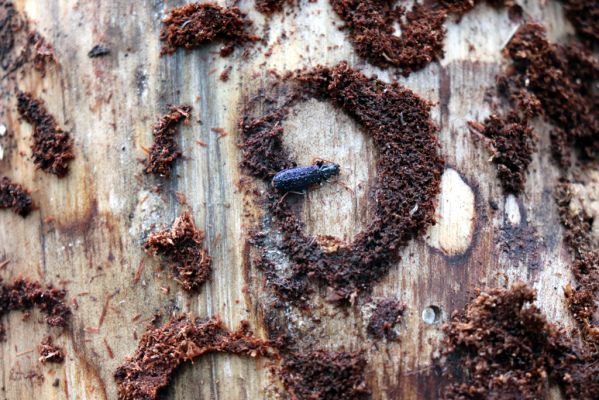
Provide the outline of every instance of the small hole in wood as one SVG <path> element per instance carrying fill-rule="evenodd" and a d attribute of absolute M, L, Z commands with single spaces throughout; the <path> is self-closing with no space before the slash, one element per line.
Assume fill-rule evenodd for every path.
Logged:
<path fill-rule="evenodd" d="M 423 310 L 422 314 L 422 318 L 425 323 L 430 325 L 435 324 L 441 321 L 443 313 L 440 307 L 439 307 L 435 305 L 429 305 Z"/>

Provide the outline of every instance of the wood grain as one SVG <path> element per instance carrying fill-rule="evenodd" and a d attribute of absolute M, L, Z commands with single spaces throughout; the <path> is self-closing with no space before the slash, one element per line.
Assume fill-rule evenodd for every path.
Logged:
<path fill-rule="evenodd" d="M 218 44 L 168 57 L 159 57 L 159 32 L 164 11 L 185 2 L 152 0 L 128 2 L 110 1 L 20 0 L 15 3 L 55 47 L 60 66 L 49 70 L 45 78 L 31 70 L 17 75 L 17 86 L 46 100 L 49 110 L 74 137 L 76 158 L 64 180 L 35 169 L 30 158 L 31 127 L 17 119 L 13 86 L 1 81 L 0 122 L 8 128 L 1 140 L 0 172 L 33 189 L 38 210 L 25 220 L 9 212 L 0 213 L 0 257 L 10 261 L 0 274 L 6 280 L 21 276 L 64 285 L 77 304 L 70 327 L 64 332 L 51 330 L 68 354 L 63 366 L 40 365 L 33 349 L 49 331 L 37 312 L 26 322 L 18 312 L 6 316 L 7 341 L 0 345 L 1 397 L 9 399 L 116 399 L 113 371 L 134 350 L 145 323 L 156 312 L 189 312 L 202 317 L 218 315 L 232 328 L 246 318 L 258 335 L 265 335 L 263 323 L 272 296 L 264 287 L 262 275 L 248 262 L 248 230 L 256 226 L 260 213 L 255 199 L 238 190 L 240 154 L 236 127 L 243 101 L 265 84 L 268 68 L 280 71 L 347 60 L 355 67 L 389 82 L 394 73 L 372 67 L 355 55 L 327 2 L 302 2 L 298 10 L 271 18 L 268 45 L 252 47 L 246 60 L 238 49 L 230 58 L 217 57 Z M 434 399 L 440 381 L 425 374 L 440 336 L 440 323 L 426 324 L 421 317 L 429 305 L 440 307 L 442 320 L 464 304 L 474 287 L 497 286 L 522 278 L 538 289 L 538 304 L 550 319 L 570 327 L 562 289 L 571 279 L 568 269 L 569 257 L 562 245 L 562 233 L 552 195 L 558 173 L 550 159 L 547 127 L 539 123 L 540 151 L 535 154 L 523 196 L 505 199 L 488 154 L 468 133 L 467 120 L 482 120 L 491 111 L 484 98 L 503 62 L 500 50 L 518 26 L 502 12 L 480 4 L 460 22 L 448 21 L 445 60 L 399 81 L 436 105 L 433 109 L 448 169 L 447 200 L 439 209 L 441 225 L 403 250 L 402 261 L 373 289 L 372 298 L 396 296 L 408 305 L 399 344 L 376 343 L 364 336 L 370 307 L 368 300 L 343 312 L 315 298 L 320 325 L 293 308 L 283 316 L 295 332 L 327 349 L 365 350 L 368 360 L 368 381 L 376 399 Z M 286 123 L 285 144 L 301 163 L 316 157 L 335 160 L 343 166 L 339 180 L 307 195 L 302 216 L 309 232 L 349 240 L 367 224 L 371 216 L 369 190 L 375 173 L 376 153 L 357 125 L 328 104 L 312 101 L 299 105 Z M 187 295 L 143 253 L 141 243 L 154 226 L 169 226 L 182 209 L 175 192 L 183 192 L 199 228 L 206 230 L 206 244 L 213 259 L 213 276 L 197 296 Z M 265 362 L 214 354 L 182 369 L 165 396 L 171 399 L 253 399 L 274 397 L 270 389 L 278 383 L 270 377 Z M 144 176 L 138 159 L 145 157 L 143 147 L 151 146 L 151 126 L 171 102 L 192 104 L 192 124 L 181 129 L 180 144 L 187 158 L 177 162 L 172 179 L 165 180 Z M 528 261 L 498 248 L 501 231 L 515 231 L 529 225 L 539 233 L 539 267 L 531 269 Z M 562 40 L 572 32 L 556 1 L 521 1 L 527 15 L 546 24 L 553 40 Z M 86 54 L 98 42 L 112 49 L 107 57 L 89 59 Z M 237 2 L 262 29 L 263 17 L 254 11 L 252 1 Z M 228 83 L 217 78 L 228 65 L 233 67 Z M 43 383 L 23 377 L 31 370 L 44 376 Z M 223 127 L 229 134 L 221 139 L 210 129 Z M 133 279 L 143 259 L 144 267 L 136 284 Z M 272 57 L 263 56 L 267 47 L 273 47 Z M 162 193 L 151 190 L 161 183 Z M 197 146 L 196 139 L 209 146 Z"/>

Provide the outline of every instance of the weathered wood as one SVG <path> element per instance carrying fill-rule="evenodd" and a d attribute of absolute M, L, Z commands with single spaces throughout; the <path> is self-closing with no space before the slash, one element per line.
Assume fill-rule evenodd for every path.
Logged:
<path fill-rule="evenodd" d="M 0 172 L 31 188 L 38 210 L 25 219 L 6 211 L 0 213 L 0 260 L 10 260 L 0 275 L 7 281 L 21 275 L 56 284 L 62 282 L 77 304 L 70 327 L 54 341 L 66 347 L 67 359 L 63 366 L 40 365 L 33 350 L 49 330 L 36 311 L 28 322 L 17 312 L 6 317 L 7 342 L 0 344 L 0 363 L 4 398 L 87 399 L 116 398 L 113 372 L 136 348 L 138 336 L 153 313 L 176 310 L 200 316 L 218 315 L 232 328 L 247 318 L 257 335 L 264 335 L 263 318 L 270 294 L 265 290 L 261 273 L 250 266 L 247 256 L 248 230 L 256 225 L 258 210 L 255 199 L 241 193 L 236 185 L 240 178 L 237 126 L 243 99 L 262 86 L 268 68 L 280 71 L 348 60 L 353 66 L 388 81 L 393 72 L 378 70 L 356 57 L 344 35 L 330 21 L 339 22 L 327 2 L 306 3 L 290 14 L 276 14 L 270 23 L 270 58 L 259 45 L 244 60 L 239 49 L 229 58 L 217 57 L 218 44 L 161 58 L 158 36 L 164 11 L 184 1 L 114 1 L 20 0 L 15 3 L 55 47 L 60 66 L 49 70 L 45 78 L 30 69 L 18 74 L 17 85 L 45 100 L 49 110 L 74 137 L 76 158 L 64 180 L 35 169 L 30 157 L 31 127 L 17 118 L 13 88 L 6 82 L 1 82 L 0 123 L 7 126 L 7 135 L 0 138 Z M 538 304 L 551 320 L 570 326 L 562 289 L 571 279 L 556 208 L 550 197 L 559 172 L 550 160 L 547 126 L 538 126 L 542 150 L 535 154 L 523 196 L 504 197 L 488 153 L 469 134 L 467 120 L 482 120 L 490 111 L 484 97 L 503 61 L 501 49 L 518 25 L 501 12 L 480 4 L 459 23 L 448 21 L 445 59 L 399 81 L 433 103 L 433 115 L 441 130 L 442 153 L 447 162 L 438 212 L 439 222 L 424 239 L 413 242 L 402 253 L 402 260 L 372 292 L 374 298 L 396 295 L 408 305 L 400 343 L 377 343 L 364 338 L 369 306 L 341 311 L 316 298 L 322 323 L 316 325 L 295 309 L 288 316 L 296 328 L 329 349 L 365 350 L 368 361 L 368 381 L 376 399 L 435 398 L 438 381 L 416 372 L 428 369 L 440 335 L 440 323 L 426 324 L 421 315 L 431 304 L 441 309 L 441 321 L 467 301 L 469 291 L 478 286 L 499 286 L 521 278 L 538 289 Z M 310 233 L 350 239 L 370 221 L 369 187 L 374 178 L 376 152 L 355 123 L 328 104 L 312 101 L 299 105 L 286 123 L 285 144 L 299 162 L 308 163 L 315 157 L 334 160 L 343 166 L 338 182 L 307 194 L 302 216 Z M 176 192 L 184 193 L 199 228 L 206 230 L 206 244 L 213 259 L 213 276 L 197 296 L 189 296 L 142 251 L 142 241 L 154 226 L 170 225 L 184 207 L 178 203 Z M 210 355 L 182 369 L 169 389 L 167 398 L 271 399 L 269 388 L 277 382 L 269 376 L 266 360 L 245 359 L 227 355 Z M 139 162 L 152 142 L 151 126 L 166 110 L 167 102 L 192 104 L 192 123 L 182 128 L 179 142 L 187 159 L 177 161 L 173 177 L 167 180 L 144 176 Z M 496 246 L 502 230 L 516 232 L 530 224 L 540 236 L 538 268 L 530 269 L 520 253 L 511 256 Z M 523 3 L 526 13 L 545 24 L 553 41 L 563 39 L 571 30 L 555 1 Z M 108 56 L 92 59 L 86 53 L 100 42 L 112 50 Z M 253 0 L 238 3 L 260 26 L 264 18 L 253 9 Z M 233 66 L 228 83 L 217 79 L 226 66 Z M 24 377 L 31 371 L 45 376 L 42 383 Z M 213 127 L 222 127 L 230 134 L 218 139 Z M 144 266 L 138 284 L 133 281 L 141 262 Z M 164 184 L 161 194 L 151 190 L 156 184 Z M 491 200 L 498 204 L 496 212 L 488 205 Z M 195 143 L 198 139 L 209 145 L 204 148 Z M 284 30 L 287 39 L 276 41 Z"/>

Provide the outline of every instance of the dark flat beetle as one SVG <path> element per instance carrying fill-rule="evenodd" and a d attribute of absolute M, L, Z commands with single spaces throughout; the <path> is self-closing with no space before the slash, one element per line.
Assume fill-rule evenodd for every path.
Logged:
<path fill-rule="evenodd" d="M 284 170 L 277 173 L 273 178 L 272 183 L 278 190 L 286 192 L 295 191 L 301 191 L 312 185 L 320 183 L 339 173 L 339 164 L 319 162 L 311 166 L 300 166 Z"/>

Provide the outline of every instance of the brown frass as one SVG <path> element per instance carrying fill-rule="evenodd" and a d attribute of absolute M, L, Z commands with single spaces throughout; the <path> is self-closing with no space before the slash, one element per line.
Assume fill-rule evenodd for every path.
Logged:
<path fill-rule="evenodd" d="M 61 363 L 64 361 L 65 357 L 64 349 L 61 347 L 54 344 L 51 336 L 45 336 L 38 347 L 38 351 L 40 355 L 39 361 L 42 363 L 50 362 L 51 363 Z"/>
<path fill-rule="evenodd" d="M 450 13 L 462 16 L 483 0 L 443 0 L 415 3 L 410 11 L 393 0 L 329 0 L 332 8 L 345 24 L 341 28 L 346 31 L 353 46 L 358 54 L 372 64 L 382 68 L 396 67 L 403 76 L 422 69 L 432 62 L 442 58 L 446 31 L 443 25 Z M 269 16 L 282 10 L 286 4 L 295 5 L 296 0 L 256 0 L 256 9 L 264 15 Z M 495 8 L 510 7 L 510 16 L 521 16 L 522 10 L 513 0 L 485 0 Z M 395 24 L 400 26 L 401 33 L 395 31 Z"/>
<path fill-rule="evenodd" d="M 563 5 L 566 16 L 573 26 L 579 36 L 584 40 L 588 42 L 590 46 L 596 46 L 599 42 L 599 3 L 595 0 L 559 0 Z"/>
<path fill-rule="evenodd" d="M 44 102 L 40 99 L 33 98 L 33 95 L 19 91 L 17 94 L 17 108 L 20 115 L 24 120 L 33 126 L 33 135 L 32 156 L 35 165 L 46 172 L 54 174 L 59 177 L 63 177 L 68 173 L 69 163 L 74 158 L 73 147 L 73 141 L 69 133 L 62 130 L 59 126 L 54 117 L 46 110 Z"/>
<path fill-rule="evenodd" d="M 243 322 L 241 328 L 233 332 L 227 329 L 221 321 L 217 319 L 204 320 L 191 318 L 187 316 L 176 316 L 162 326 L 149 329 L 141 338 L 136 351 L 126 362 L 117 369 L 114 376 L 118 387 L 118 396 L 119 400 L 157 399 L 161 390 L 168 385 L 177 369 L 184 363 L 192 362 L 204 354 L 216 352 L 228 353 L 252 357 L 263 356 L 267 355 L 269 346 L 268 342 L 254 337 L 248 328 L 247 322 Z"/>
<path fill-rule="evenodd" d="M 323 350 L 315 350 L 303 353 L 293 353 L 286 356 L 283 360 L 279 374 L 287 391 L 293 400 L 307 399 L 330 400 L 344 399 L 351 400 L 370 399 L 370 394 L 365 377 L 366 360 L 360 352 L 330 352 Z"/>
<path fill-rule="evenodd" d="M 208 278 L 211 271 L 211 258 L 202 246 L 204 239 L 204 232 L 197 229 L 190 212 L 184 211 L 174 222 L 171 228 L 160 232 L 152 233 L 145 242 L 144 247 L 150 254 L 160 256 L 168 265 L 172 271 L 176 281 L 180 283 L 185 291 L 197 291 Z"/>
<path fill-rule="evenodd" d="M 397 2 L 393 0 L 330 0 L 333 9 L 345 23 L 343 27 L 348 33 L 349 39 L 358 54 L 372 64 L 382 68 L 396 67 L 404 76 L 422 69 L 432 62 L 442 58 L 446 29 L 442 26 L 451 12 L 460 16 L 471 10 L 481 0 L 443 0 L 436 2 L 415 3 L 410 11 L 406 11 L 405 6 L 397 6 Z M 513 6 L 513 0 L 486 0 L 494 7 Z M 401 33 L 396 32 L 394 24 L 400 25 Z"/>
<path fill-rule="evenodd" d="M 0 317 L 10 312 L 19 310 L 24 311 L 36 307 L 46 314 L 46 323 L 51 326 L 65 327 L 67 324 L 68 319 L 71 313 L 70 308 L 65 304 L 64 299 L 66 295 L 66 291 L 61 289 L 54 288 L 50 285 L 43 287 L 40 283 L 24 279 L 19 279 L 11 284 L 0 281 Z"/>
<path fill-rule="evenodd" d="M 397 67 L 405 77 L 414 71 L 420 70 L 433 61 L 440 59 L 443 55 L 443 43 L 445 36 L 445 30 L 443 24 L 446 18 L 447 13 L 443 8 L 415 4 L 409 12 L 391 0 L 330 0 L 334 10 L 345 23 L 344 29 L 348 31 L 349 39 L 358 54 L 373 64 L 382 68 Z M 395 22 L 400 24 L 401 34 L 397 37 L 394 26 Z"/>
<path fill-rule="evenodd" d="M 15 8 L 13 2 L 9 1 L 0 1 L 0 66 L 3 71 L 3 75 L 5 76 L 16 70 L 21 66 L 26 63 L 27 58 L 23 52 L 19 53 L 15 51 L 16 43 L 18 38 L 19 32 L 27 29 L 27 23 L 26 19 L 22 18 Z"/>
<path fill-rule="evenodd" d="M 227 66 L 221 73 L 219 76 L 219 78 L 221 81 L 226 82 L 228 81 L 230 77 L 230 73 L 232 69 L 232 66 Z"/>
<path fill-rule="evenodd" d="M 289 79 L 294 88 L 283 106 L 272 106 L 255 118 L 249 115 L 258 104 L 249 104 L 240 125 L 243 151 L 241 166 L 249 174 L 265 181 L 268 185 L 276 173 L 295 164 L 282 145 L 283 123 L 290 106 L 301 100 L 312 98 L 329 101 L 361 125 L 367 135 L 371 136 L 378 151 L 377 179 L 373 193 L 374 218 L 363 232 L 359 233 L 351 243 L 341 245 L 333 251 L 326 250 L 312 237 L 305 233 L 303 224 L 292 209 L 292 201 L 298 202 L 296 195 L 290 194 L 285 196 L 271 187 L 265 197 L 266 206 L 274 227 L 282 233 L 283 238 L 280 250 L 290 258 L 290 276 L 281 277 L 270 262 L 262 265 L 270 282 L 284 299 L 302 305 L 309 294 L 307 283 L 311 280 L 319 282 L 332 290 L 331 301 L 347 301 L 355 293 L 367 290 L 389 270 L 399 258 L 399 250 L 411 240 L 422 235 L 433 222 L 436 199 L 440 189 L 440 177 L 445 164 L 439 153 L 437 128 L 430 118 L 430 104 L 397 83 L 387 84 L 375 78 L 369 78 L 351 68 L 344 62 L 332 68 L 318 67 L 313 70 L 300 72 Z M 257 234 L 255 244 L 260 247 L 261 236 Z"/>
<path fill-rule="evenodd" d="M 514 0 L 439 0 L 438 2 L 448 11 L 457 14 L 459 17 L 470 11 L 477 5 L 481 3 L 485 2 L 491 6 L 497 8 L 508 7 L 512 7 L 515 5 Z"/>
<path fill-rule="evenodd" d="M 548 43 L 544 26 L 533 23 L 522 25 L 506 47 L 506 53 L 512 59 L 512 64 L 506 72 L 498 77 L 498 91 L 510 100 L 513 106 L 527 117 L 541 115 L 553 125 L 552 140 L 552 150 L 558 160 L 567 165 L 568 147 L 578 148 L 584 156 L 593 157 L 599 149 L 599 93 L 594 87 L 599 77 L 599 63 L 592 55 L 579 46 Z"/>
<path fill-rule="evenodd" d="M 263 14 L 269 16 L 275 13 L 283 10 L 285 4 L 294 5 L 296 2 L 296 0 L 255 0 L 255 6 L 258 11 Z"/>
<path fill-rule="evenodd" d="M 51 63 L 58 64 L 53 47 L 38 31 L 31 31 L 28 36 L 28 43 L 33 49 L 33 55 L 32 59 L 33 67 L 41 73 L 42 77 L 46 75 L 46 66 Z"/>
<path fill-rule="evenodd" d="M 505 192 L 516 194 L 520 193 L 524 188 L 528 167 L 532 161 L 532 155 L 536 148 L 537 139 L 531 127 L 529 127 L 526 118 L 518 116 L 514 111 L 503 117 L 493 114 L 484 121 L 484 125 L 473 122 L 468 123 L 472 130 L 477 133 L 492 155 L 493 161 L 497 166 L 498 176 Z"/>
<path fill-rule="evenodd" d="M 567 399 L 596 399 L 599 394 L 599 382 L 596 377 L 599 370 L 599 366 L 585 358 L 565 333 L 546 320 L 539 309 L 531 303 L 535 300 L 535 291 L 522 283 L 516 283 L 509 289 L 494 289 L 480 293 L 463 310 L 453 314 L 450 321 L 444 328 L 445 336 L 444 341 L 445 373 L 449 381 L 442 395 L 446 399 L 535 399 L 545 398 L 550 384 L 560 385 Z"/>
<path fill-rule="evenodd" d="M 390 341 L 397 340 L 398 336 L 394 328 L 402 321 L 402 317 L 407 306 L 394 298 L 382 299 L 377 303 L 373 313 L 370 318 L 367 327 L 367 334 L 371 337 L 377 339 L 386 339 Z"/>
<path fill-rule="evenodd" d="M 29 63 L 44 76 L 46 72 L 47 63 L 57 63 L 53 46 L 38 32 L 30 29 L 28 18 L 17 11 L 12 1 L 0 0 L 0 67 L 3 73 L 0 75 L 3 79 Z"/>
<path fill-rule="evenodd" d="M 596 247 L 591 233 L 594 219 L 583 210 L 576 212 L 570 209 L 572 194 L 567 181 L 563 181 L 556 188 L 555 196 L 560 216 L 561 222 L 565 229 L 564 240 L 574 259 L 571 266 L 571 270 L 576 281 L 576 287 L 566 286 L 565 293 L 569 308 L 581 331 L 582 336 L 590 346 L 591 350 L 599 362 L 599 328 L 596 324 L 594 316 L 598 310 L 599 290 L 599 251 Z"/>
<path fill-rule="evenodd" d="M 179 148 L 175 139 L 178 132 L 178 127 L 181 122 L 188 123 L 191 111 L 191 106 L 187 105 L 169 105 L 169 113 L 160 118 L 153 127 L 153 134 L 154 142 L 149 152 L 149 154 L 144 164 L 146 174 L 152 173 L 157 175 L 169 177 L 171 173 L 172 166 L 175 160 L 182 156 L 182 152 Z"/>
<path fill-rule="evenodd" d="M 33 207 L 33 203 L 29 191 L 19 184 L 14 183 L 7 177 L 3 177 L 0 181 L 0 209 L 12 209 L 17 214 L 25 218 L 31 211 Z"/>
<path fill-rule="evenodd" d="M 160 34 L 160 40 L 165 42 L 161 50 L 161 54 L 174 54 L 177 48 L 193 49 L 216 40 L 224 40 L 224 46 L 220 51 L 220 55 L 224 57 L 230 55 L 236 46 L 255 41 L 259 38 L 248 33 L 253 23 L 237 7 L 225 8 L 212 3 L 193 3 L 172 9 L 163 21 L 164 25 Z"/>

